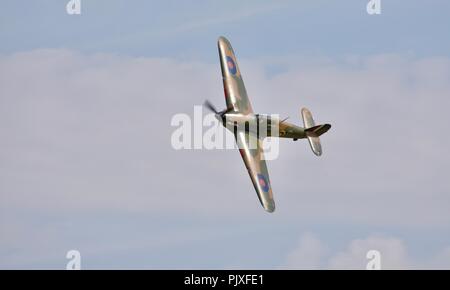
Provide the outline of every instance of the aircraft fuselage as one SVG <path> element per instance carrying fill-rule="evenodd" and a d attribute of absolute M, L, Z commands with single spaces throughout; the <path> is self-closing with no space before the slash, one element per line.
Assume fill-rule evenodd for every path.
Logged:
<path fill-rule="evenodd" d="M 290 138 L 296 140 L 306 138 L 305 129 L 285 121 L 280 121 L 280 119 L 271 115 L 259 114 L 245 114 L 234 112 L 230 112 L 223 115 L 220 121 L 224 127 L 233 132 L 236 130 L 244 130 L 253 134 L 255 134 L 259 137 L 275 137 Z"/>

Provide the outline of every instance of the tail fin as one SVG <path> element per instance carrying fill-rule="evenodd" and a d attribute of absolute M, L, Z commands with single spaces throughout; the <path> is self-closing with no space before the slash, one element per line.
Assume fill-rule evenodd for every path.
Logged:
<path fill-rule="evenodd" d="M 322 153 L 322 149 L 319 137 L 321 135 L 328 131 L 331 127 L 331 124 L 315 125 L 311 112 L 306 108 L 302 108 L 301 112 L 305 129 L 305 132 L 311 147 L 311 148 L 315 155 L 320 156 Z"/>

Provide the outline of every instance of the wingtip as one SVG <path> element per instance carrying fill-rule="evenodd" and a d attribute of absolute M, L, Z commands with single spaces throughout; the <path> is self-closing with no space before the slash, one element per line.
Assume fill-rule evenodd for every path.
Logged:
<path fill-rule="evenodd" d="M 273 202 L 268 203 L 270 204 L 264 204 L 263 206 L 266 212 L 271 213 L 273 213 L 275 210 L 275 203 Z"/>
<path fill-rule="evenodd" d="M 228 41 L 228 39 L 224 36 L 219 36 L 218 40 L 219 42 L 222 41 Z"/>
<path fill-rule="evenodd" d="M 220 47 L 221 44 L 225 46 L 230 46 L 230 42 L 229 41 L 226 37 L 222 36 L 219 37 L 217 42 Z"/>

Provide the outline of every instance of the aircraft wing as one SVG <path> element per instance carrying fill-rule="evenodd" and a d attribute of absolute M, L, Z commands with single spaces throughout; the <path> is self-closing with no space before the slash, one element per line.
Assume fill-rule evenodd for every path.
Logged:
<path fill-rule="evenodd" d="M 236 57 L 229 41 L 225 37 L 220 37 L 218 41 L 218 46 L 223 80 L 224 90 L 227 108 L 233 108 L 237 112 L 248 114 L 253 112 L 253 110 L 247 95 L 243 80 L 238 66 Z"/>
<path fill-rule="evenodd" d="M 275 209 L 275 203 L 274 201 L 266 163 L 263 157 L 263 153 L 262 140 L 257 138 L 255 135 L 244 131 L 238 131 L 236 134 L 236 141 L 238 145 L 240 153 L 242 157 L 257 194 L 260 201 L 265 210 L 272 213 Z M 256 149 L 251 149 L 248 144 L 256 144 Z"/>

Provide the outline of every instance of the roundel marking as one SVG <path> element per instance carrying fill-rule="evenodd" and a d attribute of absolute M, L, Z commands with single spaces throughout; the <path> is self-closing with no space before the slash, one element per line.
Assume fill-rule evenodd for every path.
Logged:
<path fill-rule="evenodd" d="M 236 64 L 235 63 L 231 57 L 230 56 L 226 56 L 226 58 L 228 70 L 232 75 L 235 75 L 237 72 Z"/>
<path fill-rule="evenodd" d="M 267 193 L 268 192 L 270 188 L 269 189 L 269 184 L 265 176 L 261 174 L 259 174 L 257 175 L 259 184 L 261 187 L 263 191 Z"/>

